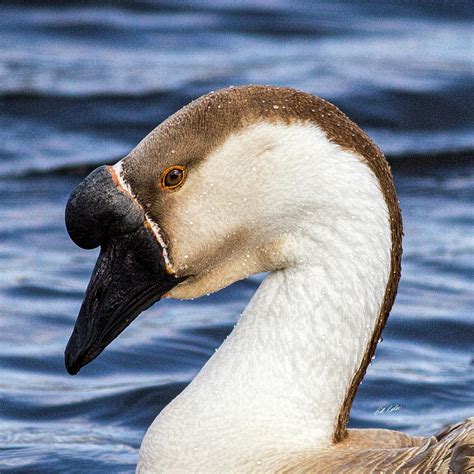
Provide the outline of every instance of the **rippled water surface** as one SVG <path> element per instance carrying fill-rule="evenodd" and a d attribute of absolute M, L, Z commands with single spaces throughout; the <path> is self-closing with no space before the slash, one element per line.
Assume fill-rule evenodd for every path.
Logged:
<path fill-rule="evenodd" d="M 228 333 L 262 278 L 252 277 L 214 295 L 189 302 L 162 301 L 143 314 L 97 360 L 72 379 L 64 370 L 63 353 L 97 254 L 76 248 L 65 233 L 62 213 L 70 190 L 97 164 L 117 161 L 159 122 L 193 98 L 220 87 L 251 82 L 292 86 L 323 96 L 338 105 L 369 132 L 387 154 L 392 165 L 405 221 L 403 276 L 396 303 L 374 360 L 354 402 L 350 424 L 355 427 L 380 426 L 424 435 L 474 414 L 474 284 L 474 250 L 473 15 L 470 1 L 437 2 L 293 1 L 160 1 L 133 2 L 52 2 L 1 2 L 0 9 L 0 468 L 29 472 L 132 472 L 144 432 L 159 411 L 184 388 Z"/>

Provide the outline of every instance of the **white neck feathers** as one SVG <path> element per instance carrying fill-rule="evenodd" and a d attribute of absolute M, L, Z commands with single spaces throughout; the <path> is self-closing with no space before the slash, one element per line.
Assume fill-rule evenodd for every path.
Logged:
<path fill-rule="evenodd" d="M 292 127 L 297 149 L 286 146 L 273 148 L 271 166 L 278 181 L 279 168 L 299 168 L 304 174 L 304 179 L 287 199 L 294 209 L 289 219 L 281 251 L 289 265 L 268 275 L 250 302 L 232 333 L 183 393 L 162 412 L 150 428 L 142 444 L 139 470 L 186 471 L 192 466 L 195 471 L 215 472 L 268 469 L 290 453 L 313 449 L 330 444 L 344 400 L 372 336 L 380 311 L 389 277 L 391 253 L 390 219 L 384 197 L 377 179 L 360 157 L 328 141 L 323 133 L 313 125 L 262 125 L 255 127 L 270 127 L 265 131 L 277 137 L 288 136 L 288 128 Z M 295 193 L 304 193 L 304 206 L 297 207 Z M 278 192 L 290 192 L 283 185 Z"/>

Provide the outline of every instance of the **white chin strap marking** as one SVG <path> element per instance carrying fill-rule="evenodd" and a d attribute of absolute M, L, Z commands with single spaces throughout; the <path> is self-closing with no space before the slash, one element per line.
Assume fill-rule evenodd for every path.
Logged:
<path fill-rule="evenodd" d="M 170 274 L 176 274 L 175 270 L 170 260 L 168 255 L 167 246 L 161 234 L 161 230 L 157 223 L 153 220 L 143 208 L 136 198 L 131 189 L 129 185 L 125 179 L 123 174 L 122 159 L 112 167 L 115 174 L 120 185 L 130 196 L 139 207 L 143 210 L 145 217 L 147 227 L 150 228 L 161 247 L 167 273 Z"/>

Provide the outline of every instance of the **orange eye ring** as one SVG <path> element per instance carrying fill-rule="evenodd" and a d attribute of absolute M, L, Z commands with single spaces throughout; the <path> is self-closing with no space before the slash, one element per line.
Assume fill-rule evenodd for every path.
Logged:
<path fill-rule="evenodd" d="M 177 189 L 184 183 L 186 176 L 186 167 L 179 165 L 174 165 L 167 168 L 162 172 L 160 180 L 160 184 L 161 188 L 168 191 Z"/>

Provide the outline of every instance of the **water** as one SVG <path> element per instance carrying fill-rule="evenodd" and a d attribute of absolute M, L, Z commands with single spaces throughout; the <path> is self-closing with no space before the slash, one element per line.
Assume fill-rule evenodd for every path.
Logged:
<path fill-rule="evenodd" d="M 387 427 L 424 435 L 474 414 L 474 319 L 474 214 L 473 56 L 472 7 L 468 1 L 367 2 L 363 1 L 202 1 L 178 2 L 79 2 L 3 2 L 0 6 L 0 377 L 0 471 L 55 472 L 132 472 L 144 432 L 161 409 L 184 388 L 228 333 L 260 281 L 257 277 L 238 283 L 220 293 L 189 302 L 160 302 L 141 316 L 100 357 L 73 379 L 64 372 L 63 355 L 97 252 L 78 249 L 68 240 L 63 223 L 63 209 L 70 190 L 97 164 L 115 162 L 161 120 L 198 95 L 220 87 L 251 82 L 297 87 L 332 100 L 366 129 L 388 155 L 394 171 L 405 222 L 403 274 L 396 304 L 373 362 L 355 400 L 350 423 L 354 427 Z"/>

